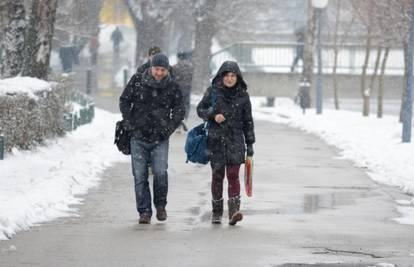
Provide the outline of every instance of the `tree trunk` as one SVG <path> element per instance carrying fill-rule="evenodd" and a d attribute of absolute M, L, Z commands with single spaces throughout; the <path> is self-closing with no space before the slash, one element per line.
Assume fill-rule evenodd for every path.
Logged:
<path fill-rule="evenodd" d="M 144 20 L 141 23 L 137 30 L 137 37 L 136 56 L 136 60 L 137 66 L 141 64 L 145 59 L 147 55 L 148 49 L 153 46 L 159 46 L 164 53 L 166 52 L 166 48 L 164 44 L 164 23 L 152 18 L 149 16 L 144 16 Z"/>
<path fill-rule="evenodd" d="M 341 1 L 337 1 L 336 4 L 336 18 L 334 34 L 334 62 L 332 75 L 333 75 L 334 98 L 335 109 L 338 110 L 340 109 L 338 91 L 337 70 L 338 57 L 339 53 L 338 40 L 338 31 L 340 19 L 340 15 Z"/>
<path fill-rule="evenodd" d="M 307 3 L 307 26 L 305 39 L 304 50 L 303 66 L 301 82 L 305 82 L 309 83 L 309 89 L 312 88 L 314 71 L 314 62 L 313 58 L 314 54 L 315 30 L 316 24 L 316 18 L 314 9 L 312 7 L 311 1 L 309 0 Z M 310 100 L 307 102 L 308 106 L 304 108 L 310 108 L 311 101 Z M 311 92 L 308 92 L 309 97 Z"/>
<path fill-rule="evenodd" d="M 136 41 L 135 62 L 137 66 L 141 65 L 146 58 L 148 49 L 152 46 L 159 46 L 164 52 L 166 48 L 164 44 L 164 36 L 165 32 L 164 27 L 164 19 L 159 16 L 154 15 L 153 8 L 155 8 L 151 6 L 150 0 L 145 0 L 139 1 L 139 3 L 135 0 L 126 0 L 126 4 L 128 8 L 130 14 L 133 20 L 136 31 Z"/>
<path fill-rule="evenodd" d="M 139 27 L 141 27 L 141 19 L 139 19 L 139 14 L 138 14 L 140 11 L 138 5 L 135 1 L 129 0 L 125 0 L 125 3 L 128 9 L 130 15 L 133 21 L 135 30 L 136 32 L 136 40 L 135 59 L 135 63 L 137 67 L 140 62 L 141 62 L 140 57 L 142 56 L 140 51 L 139 53 L 139 44 L 141 37 L 138 32 Z"/>
<path fill-rule="evenodd" d="M 5 28 L 4 38 L 2 43 L 2 47 L 4 50 L 4 60 L 0 61 L 2 64 L 1 68 L 1 72 L 2 76 L 6 78 L 11 77 L 17 76 L 21 71 L 23 64 L 23 57 L 25 34 L 26 25 L 25 16 L 24 0 L 14 0 L 8 2 L 7 7 L 10 18 L 8 24 Z"/>
<path fill-rule="evenodd" d="M 192 29 L 186 29 L 181 31 L 179 40 L 178 41 L 178 50 L 189 51 L 191 51 L 192 47 L 192 42 L 194 30 Z"/>
<path fill-rule="evenodd" d="M 47 79 L 49 67 L 52 40 L 54 29 L 54 24 L 56 16 L 57 4 L 57 0 L 33 0 L 32 4 L 30 20 L 26 38 L 25 53 L 25 62 L 23 71 L 23 75 L 34 77 L 41 79 Z"/>
<path fill-rule="evenodd" d="M 204 5 L 200 8 L 200 12 L 195 18 L 196 24 L 194 56 L 193 54 L 194 71 L 192 85 L 192 90 L 195 92 L 201 92 L 208 86 L 210 74 L 209 67 L 211 51 L 212 39 L 216 31 L 216 27 L 214 15 L 214 11 L 218 0 L 212 0 L 210 1 L 206 1 Z"/>
<path fill-rule="evenodd" d="M 375 64 L 373 72 L 371 75 L 369 87 L 367 88 L 368 92 L 368 96 L 369 94 L 371 96 L 374 86 L 375 79 L 376 79 L 380 62 L 382 52 L 382 48 L 381 47 L 377 47 L 377 51 Z M 369 110 L 368 111 L 369 113 Z"/>
<path fill-rule="evenodd" d="M 370 103 L 369 102 L 370 98 L 370 94 L 369 90 L 366 89 L 366 74 L 369 62 L 370 53 L 371 47 L 371 39 L 372 39 L 370 31 L 368 31 L 367 38 L 367 40 L 365 52 L 365 57 L 364 64 L 362 68 L 361 81 L 360 87 L 361 93 L 363 100 L 363 116 L 369 116 Z"/>
<path fill-rule="evenodd" d="M 0 0 L 0 42 L 2 42 L 4 35 L 4 28 L 9 22 L 8 8 L 7 8 L 10 1 L 12 1 L 13 0 L 7 1 L 2 0 L 1 2 Z M 1 58 L 1 52 L 0 54 L 0 60 Z M 1 45 L 0 48 L 1 50 Z"/>
<path fill-rule="evenodd" d="M 378 118 L 382 118 L 383 114 L 383 104 L 384 84 L 384 79 L 386 64 L 387 61 L 390 48 L 386 46 L 385 50 L 381 65 L 381 70 L 379 78 L 378 91 L 377 110 L 377 116 Z"/>
<path fill-rule="evenodd" d="M 371 76 L 370 83 L 370 85 L 368 89 L 370 90 L 370 94 L 372 92 L 374 83 L 377 75 L 379 66 L 382 53 L 382 47 L 378 47 L 377 50 L 377 52 L 375 64 L 373 72 Z"/>

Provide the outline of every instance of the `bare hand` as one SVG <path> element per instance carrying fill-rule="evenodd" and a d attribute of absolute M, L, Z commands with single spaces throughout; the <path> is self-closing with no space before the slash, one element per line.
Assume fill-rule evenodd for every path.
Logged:
<path fill-rule="evenodd" d="M 215 117 L 215 120 L 217 123 L 221 123 L 225 121 L 225 117 L 221 114 L 217 114 Z"/>

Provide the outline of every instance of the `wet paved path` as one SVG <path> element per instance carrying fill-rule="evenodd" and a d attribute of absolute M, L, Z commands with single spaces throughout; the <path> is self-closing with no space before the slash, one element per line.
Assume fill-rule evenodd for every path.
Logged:
<path fill-rule="evenodd" d="M 184 134 L 176 134 L 171 138 L 169 168 L 169 202 L 167 208 L 169 219 L 164 223 L 158 223 L 154 217 L 151 225 L 138 225 L 134 201 L 133 182 L 129 163 L 120 163 L 106 170 L 102 175 L 102 182 L 100 186 L 91 190 L 80 209 L 78 217 L 60 219 L 18 234 L 10 241 L 0 242 L 0 266 L 208 266 L 306 266 L 298 264 L 326 263 L 317 266 L 324 266 L 328 263 L 341 263 L 333 266 L 366 266 L 381 263 L 391 263 L 401 266 L 414 266 L 414 226 L 400 225 L 390 219 L 399 216 L 395 208 L 395 199 L 409 198 L 395 190 L 375 183 L 364 172 L 347 161 L 336 159 L 337 151 L 315 137 L 281 125 L 257 121 L 256 126 L 254 197 L 249 199 L 243 195 L 242 206 L 245 216 L 244 221 L 235 227 L 229 227 L 226 219 L 221 226 L 212 226 L 209 221 L 210 201 L 209 185 L 210 167 L 186 164 L 183 151 Z M 110 101 L 97 98 L 98 105 L 104 105 Z M 116 111 L 116 105 L 111 102 L 110 108 Z"/>

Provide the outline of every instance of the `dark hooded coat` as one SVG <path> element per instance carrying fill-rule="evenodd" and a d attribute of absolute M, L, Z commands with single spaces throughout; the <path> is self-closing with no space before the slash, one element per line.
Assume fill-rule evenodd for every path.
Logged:
<path fill-rule="evenodd" d="M 133 129 L 133 136 L 142 141 L 151 143 L 168 139 L 170 136 L 180 124 L 184 117 L 185 112 L 185 108 L 183 104 L 182 95 L 178 85 L 171 78 L 169 74 L 162 81 L 156 81 L 151 74 L 149 68 L 141 74 L 137 73 L 133 75 L 123 92 L 120 98 L 120 109 L 124 120 L 127 120 Z"/>
<path fill-rule="evenodd" d="M 198 116 L 203 119 L 211 122 L 208 139 L 208 147 L 212 168 L 219 168 L 224 165 L 237 165 L 245 162 L 246 145 L 255 143 L 254 125 L 251 108 L 250 98 L 247 91 L 247 86 L 243 79 L 239 68 L 236 62 L 228 61 L 223 63 L 212 82 L 212 84 L 206 91 L 201 101 L 197 107 Z M 237 76 L 237 82 L 235 86 L 231 88 L 226 88 L 223 84 L 223 76 L 228 72 L 234 72 Z M 217 98 L 215 108 L 212 108 L 212 103 L 211 98 L 212 90 L 215 90 Z M 215 122 L 214 118 L 218 114 L 223 114 L 225 121 L 220 124 Z"/>

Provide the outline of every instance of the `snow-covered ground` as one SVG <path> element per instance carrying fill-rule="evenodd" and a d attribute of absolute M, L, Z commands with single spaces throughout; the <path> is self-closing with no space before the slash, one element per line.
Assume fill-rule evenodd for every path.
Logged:
<path fill-rule="evenodd" d="M 60 217 L 75 215 L 76 210 L 71 205 L 79 203 L 83 200 L 80 196 L 99 183 L 101 173 L 105 168 L 118 161 L 129 160 L 118 152 L 113 144 L 115 122 L 119 120 L 120 116 L 96 108 L 96 115 L 93 123 L 82 126 L 75 131 L 55 140 L 49 140 L 47 146 L 39 147 L 34 151 L 22 151 L 14 150 L 11 154 L 7 154 L 5 160 L 0 161 L 1 178 L 0 183 L 0 240 L 11 237 L 18 231 L 25 230 L 37 223 L 51 220 Z"/>
<path fill-rule="evenodd" d="M 49 141 L 47 146 L 39 147 L 34 151 L 21 151 L 15 150 L 0 162 L 1 177 L 0 182 L 0 240 L 10 237 L 18 231 L 27 229 L 32 225 L 64 216 L 76 215 L 76 210 L 72 205 L 82 202 L 81 196 L 98 183 L 103 170 L 115 162 L 128 161 L 129 158 L 119 153 L 113 144 L 114 126 L 120 115 L 97 109 L 94 121 L 61 138 Z M 385 116 L 382 120 L 373 117 L 363 118 L 359 112 L 329 110 L 325 109 L 323 115 L 317 116 L 311 108 L 305 115 L 288 99 L 276 99 L 276 105 L 272 108 L 264 107 L 265 98 L 252 98 L 255 119 L 283 123 L 319 136 L 328 143 L 339 148 L 341 157 L 352 161 L 358 166 L 364 168 L 372 179 L 379 182 L 398 187 L 406 193 L 414 194 L 414 143 L 401 144 L 401 126 L 395 116 Z M 401 223 L 414 224 L 414 199 L 410 201 L 398 201 L 396 204 L 403 217 L 394 219 Z M 200 96 L 194 96 L 193 103 L 200 99 Z"/>

